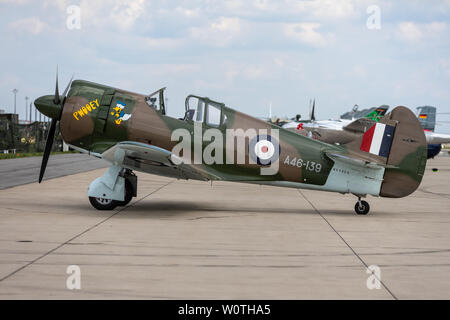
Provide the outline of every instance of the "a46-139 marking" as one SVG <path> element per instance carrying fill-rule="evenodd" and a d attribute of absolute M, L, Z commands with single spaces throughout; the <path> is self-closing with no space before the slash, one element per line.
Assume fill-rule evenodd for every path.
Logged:
<path fill-rule="evenodd" d="M 302 168 L 302 167 L 309 171 L 312 171 L 318 173 L 322 170 L 322 165 L 313 161 L 306 161 L 300 158 L 294 157 L 291 160 L 288 154 L 284 160 L 284 164 L 296 167 Z"/>

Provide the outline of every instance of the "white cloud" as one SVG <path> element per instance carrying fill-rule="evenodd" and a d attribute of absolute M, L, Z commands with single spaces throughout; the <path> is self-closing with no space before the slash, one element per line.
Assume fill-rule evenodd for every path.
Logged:
<path fill-rule="evenodd" d="M 11 88 L 17 86 L 19 83 L 20 85 L 21 80 L 18 76 L 10 73 L 9 73 L 1 76 L 0 77 L 0 86 L 11 87 Z"/>
<path fill-rule="evenodd" d="M 29 33 L 36 35 L 42 32 L 46 26 L 46 24 L 36 17 L 29 17 L 31 18 L 26 18 L 18 20 L 11 22 L 8 26 L 9 28 L 14 30 L 17 31 Z"/>
<path fill-rule="evenodd" d="M 219 17 L 216 22 L 212 22 L 206 27 L 195 27 L 191 28 L 190 33 L 191 37 L 202 42 L 215 46 L 221 47 L 225 47 L 229 45 L 235 38 L 240 32 L 241 28 L 241 23 L 239 18 Z"/>
<path fill-rule="evenodd" d="M 351 73 L 350 74 L 356 77 L 361 78 L 367 78 L 368 72 L 365 66 L 363 65 L 356 65 L 351 69 Z"/>
<path fill-rule="evenodd" d="M 397 33 L 399 37 L 405 40 L 413 42 L 419 41 L 424 39 L 441 35 L 447 28 L 447 24 L 444 22 L 419 23 L 410 22 L 402 22 L 398 24 Z"/>
<path fill-rule="evenodd" d="M 439 67 L 444 71 L 447 76 L 450 76 L 450 58 L 446 58 L 444 59 L 440 59 L 439 62 Z"/>
<path fill-rule="evenodd" d="M 227 81 L 231 83 L 236 79 L 252 80 L 251 81 L 266 79 L 272 78 L 274 74 L 274 67 L 280 67 L 272 63 L 273 59 L 264 60 L 257 62 L 248 62 L 250 63 L 237 62 L 233 60 L 223 61 L 219 67 L 218 65 L 219 74 L 224 74 Z"/>
<path fill-rule="evenodd" d="M 175 8 L 175 11 L 182 14 L 184 16 L 189 18 L 194 17 L 198 17 L 200 14 L 200 8 L 196 7 L 198 8 L 191 9 L 185 8 L 180 6 Z"/>
<path fill-rule="evenodd" d="M 259 79 L 263 78 L 268 75 L 267 70 L 268 69 L 263 66 L 259 65 L 247 65 L 243 70 L 243 74 L 246 78 L 251 79 Z"/>
<path fill-rule="evenodd" d="M 308 45 L 315 47 L 323 47 L 330 41 L 331 37 L 330 35 L 325 36 L 316 30 L 320 28 L 320 23 L 311 23 L 300 23 L 284 24 L 283 30 L 285 35 L 289 38 L 293 39 Z"/>
<path fill-rule="evenodd" d="M 30 0 L 0 0 L 0 4 L 10 4 L 21 5 L 26 4 L 32 1 Z"/>
<path fill-rule="evenodd" d="M 403 104 L 414 106 L 420 102 L 445 106 L 450 104 L 450 94 L 447 87 L 450 74 L 450 63 L 448 59 L 450 12 L 444 2 L 424 4 L 419 1 L 357 0 L 245 0 L 143 1 L 104 0 L 100 1 L 76 0 L 17 0 L 27 5 L 20 6 L 10 0 L 0 0 L 5 26 L 1 31 L 2 37 L 8 44 L 8 50 L 4 50 L 4 58 L 10 62 L 4 66 L 3 74 L 17 76 L 20 81 L 0 76 L 0 89 L 9 92 L 14 87 L 19 88 L 19 95 L 33 96 L 33 92 L 47 92 L 49 87 L 42 80 L 54 81 L 54 71 L 42 74 L 43 70 L 54 70 L 55 64 L 59 64 L 62 79 L 66 70 L 67 79 L 74 70 L 77 77 L 141 92 L 145 92 L 167 85 L 170 91 L 170 110 L 182 114 L 186 94 L 193 92 L 233 103 L 244 111 L 255 114 L 261 113 L 259 106 L 270 100 L 278 112 L 288 115 L 306 111 L 308 98 L 315 96 L 320 99 L 321 113 L 324 117 L 334 116 L 355 103 L 370 105 L 398 100 Z M 371 4 L 378 4 L 381 10 L 382 30 L 368 31 L 366 27 L 367 6 Z M 67 7 L 72 4 L 81 6 L 81 30 L 66 29 Z M 11 93 L 0 97 L 0 106 L 11 106 Z M 416 69 L 420 75 L 404 82 L 404 75 Z M 25 47 L 37 52 L 31 58 Z M 425 82 L 426 90 L 415 90 Z M 434 92 L 435 100 L 430 102 L 430 92 Z M 47 51 L 56 42 L 55 50 Z"/>
<path fill-rule="evenodd" d="M 357 16 L 359 8 L 365 6 L 363 12 L 367 6 L 366 3 L 373 4 L 376 0 L 295 0 L 230 0 L 224 1 L 210 0 L 205 7 L 206 11 L 213 14 L 219 14 L 229 16 L 249 17 L 269 15 L 275 17 L 286 14 L 291 15 L 299 15 L 299 18 L 330 19 L 342 19 Z"/>
<path fill-rule="evenodd" d="M 74 3 L 70 3 L 70 0 L 45 0 L 43 4 L 44 8 L 48 7 L 49 6 L 55 6 L 60 10 L 65 12 L 66 8 Z"/>
<path fill-rule="evenodd" d="M 173 49 L 181 46 L 186 42 L 182 39 L 170 38 L 146 38 L 142 40 L 146 45 L 152 49 Z"/>
<path fill-rule="evenodd" d="M 132 30 L 136 25 L 138 19 L 144 16 L 150 21 L 151 17 L 151 13 L 147 12 L 147 3 L 143 0 L 113 0 L 95 1 L 81 0 L 79 5 L 81 10 L 81 19 L 83 28 L 90 27 L 101 28 L 107 30 L 126 32 Z M 66 14 L 65 0 L 59 0 L 61 5 L 57 6 Z"/>
<path fill-rule="evenodd" d="M 421 30 L 418 25 L 412 22 L 404 22 L 399 24 L 398 29 L 400 36 L 405 39 L 408 40 L 414 41 L 420 39 L 423 35 Z"/>
<path fill-rule="evenodd" d="M 346 18 L 355 15 L 356 12 L 354 2 L 356 1 L 350 0 L 317 0 L 303 1 L 287 0 L 287 3 L 293 7 L 297 12 L 309 13 L 313 16 L 319 18 Z"/>
<path fill-rule="evenodd" d="M 118 0 L 112 9 L 111 18 L 114 22 L 114 23 L 120 27 L 120 29 L 126 30 L 134 26 L 137 19 L 141 16 L 144 11 L 144 0 Z"/>
<path fill-rule="evenodd" d="M 282 58 L 277 57 L 273 59 L 274 64 L 280 67 L 284 67 L 285 63 L 284 59 Z"/>
<path fill-rule="evenodd" d="M 254 8 L 261 10 L 267 11 L 270 10 L 274 10 L 278 9 L 276 7 L 279 2 L 279 1 L 272 2 L 269 0 L 253 0 L 252 4 Z"/>
<path fill-rule="evenodd" d="M 239 0 L 227 0 L 229 1 L 224 1 L 224 4 L 226 8 L 233 10 L 240 9 L 244 7 L 245 5 L 245 1 Z"/>
<path fill-rule="evenodd" d="M 433 22 L 427 25 L 426 26 L 427 32 L 430 32 L 434 34 L 443 32 L 447 28 L 447 24 L 444 22 Z"/>

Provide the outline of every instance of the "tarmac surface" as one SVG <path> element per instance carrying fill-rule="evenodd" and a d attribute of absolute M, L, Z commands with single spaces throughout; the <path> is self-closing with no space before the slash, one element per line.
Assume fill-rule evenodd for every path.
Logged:
<path fill-rule="evenodd" d="M 357 216 L 353 210 L 356 198 L 349 195 L 223 182 L 210 183 L 178 180 L 138 173 L 138 196 L 127 207 L 108 212 L 97 211 L 90 206 L 86 193 L 89 183 L 105 171 L 101 169 L 51 179 L 40 184 L 32 183 L 0 190 L 0 299 L 116 299 L 120 298 L 155 299 L 429 299 L 450 299 L 450 157 L 441 157 L 429 161 L 422 185 L 413 195 L 402 199 L 368 198 L 372 211 L 366 216 Z M 69 276 L 66 272 L 69 265 L 79 266 L 81 273 L 81 290 L 69 290 L 65 284 Z M 15 166 L 10 164 L 5 174 L 3 159 L 0 163 L 2 186 L 12 183 L 17 174 L 24 182 L 26 174 L 12 171 Z M 71 155 L 72 168 L 94 169 L 103 162 L 80 160 Z M 379 267 L 380 289 L 368 289 L 367 282 L 376 288 L 377 278 L 366 271 L 368 266 Z M 58 169 L 59 174 L 69 174 L 63 166 Z"/>
<path fill-rule="evenodd" d="M 38 181 L 39 174 L 42 160 L 42 157 L 24 157 L 26 158 L 9 159 L 1 160 L 0 165 L 0 190 L 14 186 L 21 185 Z M 85 154 L 75 153 L 73 154 L 66 154 L 50 155 L 43 181 L 54 178 L 87 171 L 87 168 L 94 169 L 107 167 L 108 163 L 103 160 Z"/>

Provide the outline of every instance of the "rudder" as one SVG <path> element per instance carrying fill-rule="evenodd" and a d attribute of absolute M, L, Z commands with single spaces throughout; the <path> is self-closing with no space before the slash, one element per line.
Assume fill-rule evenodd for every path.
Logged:
<path fill-rule="evenodd" d="M 424 173 L 427 157 L 427 145 L 425 135 L 422 127 L 418 119 L 410 109 L 400 106 L 394 109 L 379 122 L 381 123 L 390 124 L 395 124 L 395 130 L 390 151 L 387 160 L 387 166 L 385 170 L 383 181 L 380 192 L 380 196 L 396 198 L 404 197 L 414 192 L 420 184 Z"/>

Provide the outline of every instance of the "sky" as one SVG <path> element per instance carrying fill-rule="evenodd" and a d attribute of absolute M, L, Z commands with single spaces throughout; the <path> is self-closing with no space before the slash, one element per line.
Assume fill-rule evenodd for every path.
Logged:
<path fill-rule="evenodd" d="M 226 1 L 204 0 L 174 1 L 112 0 L 97 1 L 53 0 L 0 0 L 0 36 L 2 40 L 0 79 L 0 108 L 12 113 L 14 102 L 13 88 L 17 88 L 17 109 L 22 119 L 25 115 L 25 95 L 33 99 L 54 92 L 56 65 L 59 69 L 60 92 L 64 89 L 71 76 L 141 93 L 150 93 L 162 87 L 167 87 L 166 93 L 169 116 L 180 117 L 184 116 L 184 99 L 189 94 L 205 96 L 253 116 L 268 117 L 270 104 L 273 115 L 294 117 L 296 113 L 308 118 L 309 99 L 316 99 L 316 119 L 337 118 L 358 103 L 360 109 L 386 104 L 392 106 L 403 105 L 415 110 L 417 106 L 430 105 L 438 108 L 437 132 L 450 133 L 450 0 L 435 1 L 319 0 L 230 0 Z"/>

